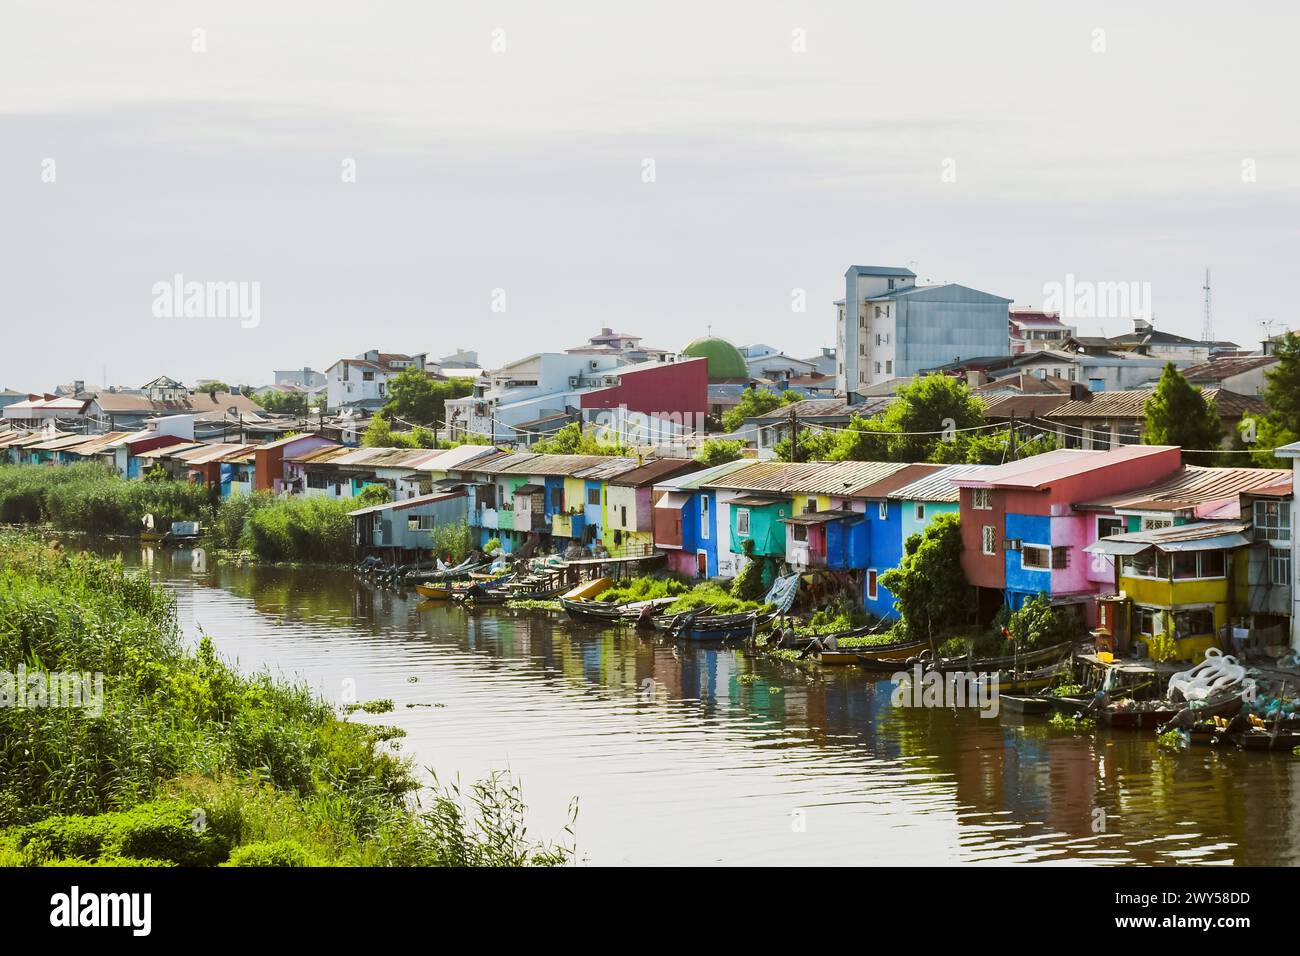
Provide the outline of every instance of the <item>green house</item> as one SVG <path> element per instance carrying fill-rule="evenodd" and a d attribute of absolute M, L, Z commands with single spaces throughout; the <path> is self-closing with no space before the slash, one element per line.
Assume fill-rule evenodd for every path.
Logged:
<path fill-rule="evenodd" d="M 753 540 L 755 555 L 784 557 L 786 552 L 786 528 L 781 520 L 792 516 L 793 508 L 791 500 L 752 495 L 744 495 L 730 500 L 730 524 L 731 552 L 739 554 L 743 553 L 743 541 Z"/>

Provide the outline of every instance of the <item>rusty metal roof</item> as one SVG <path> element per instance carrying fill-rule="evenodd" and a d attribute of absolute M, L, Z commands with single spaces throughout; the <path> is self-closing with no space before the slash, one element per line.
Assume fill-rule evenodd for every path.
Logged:
<path fill-rule="evenodd" d="M 1244 493 L 1277 494 L 1280 488 L 1290 489 L 1292 474 L 1291 469 L 1225 468 L 1185 465 L 1171 476 L 1147 487 L 1079 503 L 1075 507 L 1081 510 L 1133 510 L 1176 511 L 1237 498 Z"/>
<path fill-rule="evenodd" d="M 206 444 L 177 453 L 174 457 L 191 465 L 199 465 L 223 460 L 242 451 L 252 450 L 255 446 L 247 444 L 235 443 L 214 443 Z"/>
<path fill-rule="evenodd" d="M 649 460 L 640 466 L 621 473 L 609 480 L 612 484 L 630 486 L 640 486 L 651 484 L 698 467 L 697 463 L 689 459 L 663 457 Z"/>
<path fill-rule="evenodd" d="M 786 494 L 808 494 L 847 497 L 859 497 L 859 490 L 873 485 L 910 465 L 903 463 L 881 462 L 822 462 L 792 463 L 763 461 L 757 462 L 704 483 L 703 487 Z"/>
<path fill-rule="evenodd" d="M 1143 419 L 1145 415 L 1145 402 L 1153 393 L 1153 389 L 1144 388 L 1124 391 L 1107 391 L 1091 393 L 1091 398 L 1067 401 L 1043 414 L 1052 419 L 1071 418 L 1085 418 L 1089 419 L 1118 418 Z M 1206 400 L 1215 402 L 1221 417 L 1233 418 L 1248 414 L 1265 414 L 1266 408 L 1260 399 L 1240 394 L 1221 388 L 1204 388 L 1202 394 Z"/>

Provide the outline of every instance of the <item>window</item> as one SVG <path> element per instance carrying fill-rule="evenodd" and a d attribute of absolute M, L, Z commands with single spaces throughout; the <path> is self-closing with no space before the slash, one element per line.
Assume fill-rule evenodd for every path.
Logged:
<path fill-rule="evenodd" d="M 1069 562 L 1069 549 L 1065 546 L 1053 546 L 1051 549 L 1051 565 L 1053 569 L 1064 569 L 1068 568 Z"/>
<path fill-rule="evenodd" d="M 587 505 L 600 505 L 600 491 L 598 487 L 589 487 L 587 491 Z"/>
<path fill-rule="evenodd" d="M 817 512 L 817 502 L 816 498 L 808 498 L 806 502 L 805 513 L 813 513 Z"/>
<path fill-rule="evenodd" d="M 627 506 L 620 506 L 620 523 L 626 528 L 628 524 L 627 519 Z"/>
<path fill-rule="evenodd" d="M 915 506 L 915 520 L 920 521 L 924 521 L 925 515 L 925 508 L 924 504 L 918 503 Z"/>
<path fill-rule="evenodd" d="M 875 342 L 876 346 L 880 346 L 882 343 L 882 337 L 880 333 L 877 333 L 875 337 Z"/>
<path fill-rule="evenodd" d="M 1220 578 L 1225 577 L 1226 564 L 1225 553 L 1221 551 L 1208 551 L 1199 553 L 1199 578 Z"/>
<path fill-rule="evenodd" d="M 876 599 L 878 595 L 877 572 L 875 569 L 869 569 L 867 573 L 867 597 L 872 600 Z"/>
<path fill-rule="evenodd" d="M 888 507 L 886 502 L 883 501 L 878 504 L 878 516 L 881 521 L 887 520 L 888 514 Z"/>
<path fill-rule="evenodd" d="M 1269 548 L 1270 584 L 1286 586 L 1291 584 L 1291 549 Z"/>
<path fill-rule="evenodd" d="M 880 374 L 882 370 L 881 362 L 878 361 L 874 363 L 874 370 L 876 374 Z"/>
<path fill-rule="evenodd" d="M 551 502 L 552 510 L 556 512 L 564 512 L 564 496 L 563 489 L 554 487 L 551 491 Z"/>
<path fill-rule="evenodd" d="M 1051 549 L 1047 546 L 1028 544 L 1023 544 L 1021 552 L 1021 559 L 1022 569 L 1048 570 L 1051 566 Z"/>
<path fill-rule="evenodd" d="M 708 540 L 710 536 L 710 500 L 707 495 L 701 495 L 700 500 L 700 537 L 705 540 Z"/>
<path fill-rule="evenodd" d="M 1254 539 L 1258 541 L 1289 542 L 1291 538 L 1290 521 L 1290 512 L 1291 506 L 1289 502 L 1269 501 L 1256 501 L 1253 506 L 1254 516 Z"/>
<path fill-rule="evenodd" d="M 1150 636 L 1157 633 L 1156 629 L 1160 612 L 1156 609 L 1135 606 L 1133 612 L 1133 621 L 1134 629 L 1139 633 Z"/>
<path fill-rule="evenodd" d="M 1097 538 L 1100 539 L 1109 537 L 1118 534 L 1124 533 L 1125 523 L 1123 518 L 1115 517 L 1100 517 L 1097 522 Z"/>
<path fill-rule="evenodd" d="M 1193 579 L 1198 577 L 1198 560 L 1195 552 L 1176 552 L 1173 556 L 1173 576 L 1175 580 L 1182 579 Z"/>
<path fill-rule="evenodd" d="M 885 370 L 886 374 L 892 374 L 892 360 L 886 360 L 885 365 Z"/>
<path fill-rule="evenodd" d="M 1149 530 L 1165 528 L 1172 526 L 1172 520 L 1168 519 L 1152 518 L 1143 517 L 1141 523 L 1142 530 Z"/>
<path fill-rule="evenodd" d="M 992 555 L 996 553 L 996 530 L 994 526 L 985 524 L 982 528 L 982 552 L 986 555 Z"/>
<path fill-rule="evenodd" d="M 807 525 L 797 524 L 791 526 L 793 540 L 797 542 L 807 542 L 808 538 L 808 530 Z"/>
<path fill-rule="evenodd" d="M 748 536 L 750 532 L 750 513 L 748 509 L 739 509 L 736 516 L 737 534 L 741 536 Z"/>
<path fill-rule="evenodd" d="M 363 381 L 374 381 L 374 373 L 370 371 L 363 371 Z"/>
<path fill-rule="evenodd" d="M 888 290 L 894 290 L 895 288 L 896 280 L 891 277 L 888 281 Z"/>
<path fill-rule="evenodd" d="M 1175 611 L 1172 615 L 1174 635 L 1175 639 L 1207 634 L 1211 635 L 1215 633 L 1213 609 L 1205 608 L 1192 609 Z"/>
<path fill-rule="evenodd" d="M 977 488 L 972 490 L 972 508 L 979 510 L 992 510 L 991 493 L 991 489 L 983 488 Z"/>

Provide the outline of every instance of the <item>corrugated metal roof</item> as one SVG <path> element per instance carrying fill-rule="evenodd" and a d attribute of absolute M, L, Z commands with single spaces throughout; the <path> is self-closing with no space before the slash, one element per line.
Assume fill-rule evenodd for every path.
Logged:
<path fill-rule="evenodd" d="M 654 483 L 666 477 L 687 471 L 696 465 L 691 459 L 685 459 L 664 457 L 649 460 L 639 467 L 621 473 L 610 480 L 614 485 L 641 486 Z"/>
<path fill-rule="evenodd" d="M 1279 360 L 1276 355 L 1262 356 L 1219 357 L 1206 362 L 1184 368 L 1181 373 L 1189 382 L 1198 383 L 1213 381 L 1218 381 L 1259 368 L 1276 364 Z"/>
<path fill-rule="evenodd" d="M 50 440 L 42 442 L 29 446 L 31 450 L 61 450 L 70 448 L 90 441 L 94 436 L 82 435 L 62 435 Z"/>
<path fill-rule="evenodd" d="M 868 403 L 850 404 L 843 398 L 810 398 L 794 402 L 753 417 L 754 421 L 767 423 L 788 420 L 792 410 L 798 418 L 806 419 L 829 418 L 848 420 L 855 414 L 868 417 L 891 402 L 892 398 L 876 399 Z"/>
<path fill-rule="evenodd" d="M 1205 550 L 1240 547 L 1249 544 L 1249 522 L 1221 522 L 1203 521 L 1125 534 L 1111 535 L 1098 541 L 1083 550 L 1092 553 L 1133 554 L 1150 547 L 1167 552 Z"/>
<path fill-rule="evenodd" d="M 699 489 L 710 482 L 718 480 L 730 473 L 753 464 L 755 460 L 743 458 L 706 468 L 677 477 L 660 483 L 655 487 L 687 491 Z"/>
<path fill-rule="evenodd" d="M 854 491 L 854 497 L 874 499 L 887 498 L 891 492 L 928 476 L 944 468 L 942 464 L 920 463 L 908 464 L 868 485 Z"/>
<path fill-rule="evenodd" d="M 234 443 L 216 443 L 204 445 L 178 453 L 175 457 L 191 465 L 199 465 L 224 460 L 229 456 L 244 451 L 254 449 L 253 445 Z"/>
<path fill-rule="evenodd" d="M 529 456 L 530 460 L 507 464 L 504 468 L 498 466 L 498 473 L 502 474 L 560 476 L 575 476 L 581 471 L 613 461 L 631 464 L 620 467 L 619 472 L 636 465 L 635 459 L 627 458 L 612 458 L 608 456 L 590 455 L 535 454 Z"/>
<path fill-rule="evenodd" d="M 186 442 L 157 447 L 133 454 L 132 457 L 144 459 L 157 459 L 167 457 L 175 457 L 183 452 L 206 447 L 200 443 Z"/>
<path fill-rule="evenodd" d="M 119 442 L 130 433 L 122 431 L 112 431 L 102 435 L 94 436 L 92 440 L 76 447 L 73 451 L 79 456 L 92 456 L 100 453 Z"/>
<path fill-rule="evenodd" d="M 960 487 L 1001 487 L 1031 489 L 1041 489 L 1053 482 L 1083 474 L 1096 468 L 1169 452 L 1173 446 L 1123 445 L 1107 451 L 1071 449 L 1060 449 L 991 468 L 987 471 L 954 479 Z"/>
<path fill-rule="evenodd" d="M 887 497 L 893 500 L 928 502 L 944 502 L 955 503 L 959 501 L 960 488 L 952 483 L 952 479 L 976 474 L 989 469 L 994 466 L 979 464 L 957 464 L 944 467 L 940 470 L 889 493 Z"/>
<path fill-rule="evenodd" d="M 1096 499 L 1075 505 L 1080 510 L 1144 510 L 1167 511 L 1184 510 L 1218 501 L 1238 498 L 1241 494 L 1258 490 L 1264 492 L 1290 486 L 1293 472 L 1289 469 L 1225 468 L 1186 465 L 1169 477 L 1146 487 Z"/>
<path fill-rule="evenodd" d="M 859 489 L 872 485 L 908 466 L 904 463 L 880 462 L 825 462 L 791 463 L 764 461 L 751 463 L 746 467 L 705 483 L 703 487 L 708 487 L 741 491 L 754 491 L 787 494 L 806 494 L 856 497 Z"/>
<path fill-rule="evenodd" d="M 638 462 L 634 458 L 611 457 L 605 457 L 599 463 L 573 473 L 573 477 L 589 480 L 608 480 L 638 467 Z"/>
<path fill-rule="evenodd" d="M 1071 418 L 1123 418 L 1144 419 L 1146 400 L 1154 393 L 1151 387 L 1131 390 L 1094 392 L 1089 399 L 1078 399 L 1065 402 L 1043 414 L 1052 419 Z M 1204 388 L 1202 393 L 1206 400 L 1216 402 L 1220 416 L 1232 418 L 1248 414 L 1264 414 L 1267 410 L 1262 400 L 1220 388 Z"/>
<path fill-rule="evenodd" d="M 493 445 L 464 444 L 443 451 L 438 455 L 419 464 L 415 470 L 420 471 L 437 471 L 444 472 L 460 468 L 480 459 L 487 461 L 489 456 L 500 455 L 499 451 Z"/>
<path fill-rule="evenodd" d="M 444 500 L 454 499 L 465 495 L 465 491 L 443 491 L 413 498 L 360 509 L 347 513 L 352 517 L 383 511 L 400 511 Z"/>

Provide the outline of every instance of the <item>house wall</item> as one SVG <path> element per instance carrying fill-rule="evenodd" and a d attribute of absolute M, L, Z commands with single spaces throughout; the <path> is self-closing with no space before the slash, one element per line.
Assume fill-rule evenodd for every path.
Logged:
<path fill-rule="evenodd" d="M 963 546 L 961 565 L 970 584 L 977 586 L 1004 590 L 1006 581 L 1006 569 L 1005 556 L 1002 542 L 1005 536 L 1006 494 L 995 488 L 991 493 L 992 508 L 988 510 L 974 509 L 972 505 L 972 488 L 961 488 L 960 493 L 961 530 Z M 994 529 L 994 540 L 993 555 L 982 554 L 981 527 L 990 524 Z"/>
<path fill-rule="evenodd" d="M 780 519 L 791 516 L 792 507 L 790 501 L 782 501 L 764 506 L 733 506 L 730 510 L 731 548 L 734 553 L 743 555 L 743 541 L 747 539 L 754 541 L 754 554 L 784 558 L 786 549 L 785 525 L 780 523 Z M 738 529 L 738 517 L 741 511 L 749 511 L 749 534 L 741 535 Z"/>
<path fill-rule="evenodd" d="M 868 572 L 873 569 L 877 572 L 877 596 L 873 601 L 866 590 L 870 575 L 864 576 L 863 599 L 866 610 L 879 617 L 893 619 L 899 616 L 894 604 L 895 598 L 879 581 L 879 577 L 889 570 L 897 567 L 901 560 L 903 549 L 903 531 L 902 504 L 898 502 L 886 502 L 886 517 L 882 520 L 879 514 L 879 502 L 867 502 L 866 514 L 867 520 Z"/>
<path fill-rule="evenodd" d="M 904 501 L 901 507 L 901 533 L 903 543 L 910 535 L 923 533 L 936 516 L 947 513 L 955 513 L 959 511 L 959 505 L 954 502 L 926 502 Z M 924 508 L 923 518 L 918 520 L 915 515 L 918 504 Z"/>
<path fill-rule="evenodd" d="M 1004 551 L 1005 585 L 1008 605 L 1014 609 L 1019 608 L 1028 599 L 1040 593 L 1052 594 L 1052 571 L 1023 567 L 1023 551 L 1008 551 Z M 1052 542 L 1052 519 L 1042 515 L 1030 515 L 1008 512 L 1004 518 L 1005 538 L 1020 538 L 1023 544 L 1041 546 L 1050 549 Z"/>

